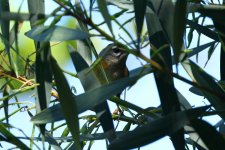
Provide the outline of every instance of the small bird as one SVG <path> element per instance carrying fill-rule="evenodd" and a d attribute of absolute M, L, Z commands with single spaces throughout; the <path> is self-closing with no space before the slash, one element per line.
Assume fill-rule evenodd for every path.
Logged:
<path fill-rule="evenodd" d="M 126 61 L 128 56 L 128 53 L 120 47 L 117 46 L 113 44 L 110 44 L 100 52 L 99 57 L 101 57 L 102 58 L 101 63 L 103 67 L 106 74 L 106 75 L 108 82 L 111 82 L 125 77 L 129 76 L 129 74 L 128 69 L 126 65 Z"/>
<path fill-rule="evenodd" d="M 128 70 L 126 66 L 126 62 L 128 55 L 124 49 L 118 46 L 113 44 L 110 44 L 107 46 L 100 52 L 99 57 L 91 66 L 83 70 L 78 73 L 78 76 L 82 84 L 85 91 L 93 90 L 93 89 L 101 87 L 101 86 L 122 78 L 127 77 L 129 74 Z M 100 122 L 103 128 L 104 132 L 106 136 L 109 141 L 110 142 L 116 138 L 114 127 L 113 125 L 111 113 L 109 109 L 107 101 L 105 101 L 93 107 L 93 111 L 95 111 Z M 120 93 L 116 94 L 119 98 L 120 94 Z"/>
<path fill-rule="evenodd" d="M 128 55 L 128 53 L 126 52 L 120 47 L 113 44 L 110 44 L 100 52 L 99 56 L 101 59 L 100 63 L 98 64 L 94 70 L 100 79 L 101 80 L 101 84 L 104 84 L 109 83 L 116 80 L 129 76 L 129 72 L 127 66 L 126 67 L 126 62 Z M 96 112 L 100 122 L 107 137 L 110 142 L 114 139 L 116 138 L 116 137 L 110 111 L 106 100 L 98 105 L 94 108 L 95 112 Z M 121 93 L 118 93 L 117 96 L 119 97 Z"/>

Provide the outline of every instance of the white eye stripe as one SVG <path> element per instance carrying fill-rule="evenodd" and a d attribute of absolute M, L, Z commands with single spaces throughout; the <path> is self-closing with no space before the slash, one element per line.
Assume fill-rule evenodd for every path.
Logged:
<path fill-rule="evenodd" d="M 115 56 L 120 56 L 122 52 L 121 51 L 118 47 L 114 47 L 116 48 L 112 48 L 112 54 Z"/>
<path fill-rule="evenodd" d="M 113 55 L 116 56 L 120 56 L 121 54 L 121 52 L 116 52 L 118 53 L 113 52 Z"/>

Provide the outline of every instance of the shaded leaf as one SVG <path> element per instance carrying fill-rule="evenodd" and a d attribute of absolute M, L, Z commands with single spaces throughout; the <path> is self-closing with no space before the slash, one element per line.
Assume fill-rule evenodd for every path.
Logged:
<path fill-rule="evenodd" d="M 154 13 L 149 9 L 151 8 L 147 8 L 146 19 L 149 38 L 149 40 L 153 46 L 151 46 L 151 51 L 150 51 L 152 59 L 158 63 L 163 67 L 167 68 L 167 69 L 172 71 L 172 66 L 171 51 L 169 46 L 167 46 L 162 50 L 156 54 L 154 52 L 156 51 L 165 45 L 170 45 L 164 33 L 168 30 L 164 31 L 158 27 L 160 23 L 163 27 L 167 21 L 164 19 L 165 22 L 161 23 L 160 17 L 158 20 L 156 12 Z M 159 94 L 161 104 L 164 116 L 165 115 L 166 115 L 176 111 L 180 111 L 180 104 L 178 98 L 177 93 L 174 86 L 174 82 L 172 77 L 162 72 L 155 70 L 154 72 L 154 76 Z M 172 141 L 174 145 L 175 149 L 184 149 L 184 134 L 183 129 L 180 129 L 180 130 L 170 135 Z M 161 11 L 163 16 L 168 18 L 169 22 L 168 26 L 171 26 L 172 24 L 170 19 L 174 19 L 170 13 L 174 12 L 173 11 L 168 14 L 167 15 L 164 9 L 159 6 L 157 7 L 159 7 Z M 166 3 L 162 3 L 162 5 L 171 6 L 172 8 L 170 1 L 166 1 Z M 168 35 L 168 36 L 172 37 L 172 34 Z M 154 21 L 152 24 L 152 19 L 154 19 Z M 161 6 L 164 7 L 166 6 Z"/>
<path fill-rule="evenodd" d="M 68 45 L 68 47 L 67 47 L 69 52 L 72 59 L 72 61 L 74 65 L 77 72 L 78 73 L 83 70 L 89 67 L 89 66 L 82 56 L 70 45 Z"/>
<path fill-rule="evenodd" d="M 215 109 L 218 110 L 224 110 L 225 108 L 225 103 L 224 99 L 225 97 L 225 93 L 224 91 L 218 83 L 214 81 L 214 79 L 193 62 L 190 59 L 188 62 L 186 61 L 183 63 L 182 64 L 185 69 L 191 78 L 195 81 L 200 85 L 207 88 L 208 89 L 212 92 L 206 91 L 203 89 L 199 89 L 204 95 Z M 217 115 L 219 115 L 223 118 L 225 118 L 225 114 L 221 113 Z"/>
<path fill-rule="evenodd" d="M 175 4 L 174 12 L 173 29 L 173 39 L 172 43 L 174 55 L 174 60 L 176 65 L 177 64 L 179 60 L 179 56 L 180 56 L 183 44 L 183 40 L 184 34 L 186 23 L 186 9 L 187 1 L 185 0 L 177 0 Z"/>
<path fill-rule="evenodd" d="M 49 43 L 42 43 L 42 47 L 40 47 L 40 54 L 39 52 L 36 56 L 35 68 L 35 72 L 36 82 L 41 85 L 39 85 L 36 89 L 37 91 L 37 97 L 36 106 L 37 112 L 39 112 L 44 109 L 48 107 L 50 102 L 51 97 L 52 83 L 52 70 L 50 64 L 50 58 L 51 52 L 50 48 Z"/>
<path fill-rule="evenodd" d="M 211 42 L 198 46 L 191 49 L 192 50 L 189 54 L 188 52 L 188 57 L 191 57 L 206 49 L 211 46 L 215 44 L 217 42 L 214 41 L 212 42 Z"/>
<path fill-rule="evenodd" d="M 93 109 L 95 106 L 104 101 L 111 96 L 116 94 L 119 93 L 124 90 L 124 88 L 136 81 L 139 78 L 137 77 L 127 77 L 122 79 L 121 79 L 108 84 L 102 86 L 98 88 L 88 91 L 83 94 L 78 95 L 76 98 L 77 111 L 79 114 L 87 110 Z M 36 124 L 41 124 L 48 123 L 56 121 L 63 120 L 64 119 L 62 115 L 62 109 L 59 103 L 43 111 L 32 118 L 31 121 Z"/>
<path fill-rule="evenodd" d="M 77 48 L 76 49 L 78 53 L 82 56 L 89 65 L 92 63 L 92 51 L 95 57 L 96 55 L 97 57 L 97 53 L 90 38 L 88 38 L 81 40 L 77 40 L 76 43 Z M 79 16 L 84 19 L 86 18 L 85 13 L 82 8 L 81 4 L 79 0 L 76 0 L 76 12 L 77 10 L 80 14 Z M 77 26 L 83 31 L 88 32 L 88 28 L 87 24 L 83 23 L 81 20 L 77 20 L 78 22 Z"/>
<path fill-rule="evenodd" d="M 101 13 L 108 27 L 112 34 L 113 34 L 112 26 L 111 23 L 111 19 L 109 18 L 111 18 L 109 13 L 108 10 L 106 0 L 97 0 L 98 6 Z"/>
<path fill-rule="evenodd" d="M 30 149 L 15 136 L 7 130 L 3 124 L 0 124 L 0 134 L 1 132 L 0 138 L 2 138 L 2 141 L 5 141 L 15 145 L 16 146 L 21 149 L 25 150 L 29 150 Z"/>
<path fill-rule="evenodd" d="M 2 36 L 2 38 L 1 38 L 4 44 L 5 48 L 6 51 L 8 56 L 9 62 L 16 76 L 19 76 L 17 65 L 18 64 L 14 61 L 12 53 L 10 50 L 11 46 L 10 39 L 10 20 L 5 19 L 1 19 L 0 21 Z M 1 14 L 5 12 L 10 12 L 10 10 L 9 1 L 7 0 L 1 0 L 0 3 L 0 14 Z"/>
<path fill-rule="evenodd" d="M 199 7 L 197 11 L 201 13 L 203 15 L 211 18 L 215 21 L 224 25 L 225 16 L 224 13 L 225 15 L 225 10 L 224 5 L 209 5 L 206 7 Z"/>
<path fill-rule="evenodd" d="M 195 129 L 196 131 L 200 136 L 209 149 L 212 149 L 223 150 L 225 146 L 225 141 L 221 134 L 219 134 L 217 130 L 212 126 L 206 122 L 202 120 L 193 120 L 192 119 L 191 124 Z"/>
<path fill-rule="evenodd" d="M 33 28 L 29 31 L 25 33 L 27 36 L 36 41 L 46 41 L 44 42 L 53 41 L 58 41 L 75 40 L 85 39 L 91 36 L 87 33 L 81 30 L 77 29 L 72 29 L 64 27 L 58 26 L 57 27 L 56 25 L 51 27 L 47 26 L 41 26 Z"/>
<path fill-rule="evenodd" d="M 189 119 L 194 119 L 198 117 L 200 115 L 205 112 L 205 110 L 209 108 L 210 107 L 206 106 L 204 107 L 203 107 L 192 109 L 182 112 L 176 112 L 156 120 L 152 122 L 137 128 L 131 132 L 125 133 L 120 136 L 114 141 L 109 145 L 109 149 L 129 149 L 139 147 L 148 144 L 157 140 L 163 137 L 164 136 L 169 135 L 179 130 L 185 126 L 188 122 L 189 124 Z"/>
<path fill-rule="evenodd" d="M 47 43 L 35 42 L 35 46 L 37 54 L 36 56 L 35 67 L 35 74 L 36 82 L 40 84 L 41 85 L 36 88 L 36 99 L 37 97 L 36 104 L 36 109 L 37 113 L 38 113 L 44 109 L 47 108 L 50 102 L 51 95 L 50 94 L 52 86 L 51 84 L 52 82 L 52 74 L 49 61 L 49 58 L 51 54 L 50 47 L 50 43 Z M 36 17 L 40 13 L 45 14 L 45 1 L 28 0 L 28 6 L 29 14 L 31 14 Z M 44 19 L 44 16 L 40 17 L 42 18 L 34 17 L 33 16 L 30 20 L 31 29 L 34 29 L 36 26 L 36 24 L 39 20 Z M 45 135 L 45 125 L 40 125 L 40 130 L 43 135 Z"/>
<path fill-rule="evenodd" d="M 8 103 L 9 105 L 9 99 L 5 99 L 3 102 L 4 107 L 4 111 L 6 120 L 6 123 L 9 123 L 9 115 L 8 112 L 9 114 L 8 110 L 9 112 L 8 106 L 9 108 Z M 3 96 L 8 96 L 10 92 L 10 88 L 9 85 L 5 85 L 3 92 Z"/>
<path fill-rule="evenodd" d="M 199 89 L 195 87 L 192 87 L 188 90 L 191 92 L 195 94 L 200 96 L 204 96 L 204 95 Z"/>
<path fill-rule="evenodd" d="M 190 27 L 194 29 L 208 37 L 216 41 L 219 41 L 218 35 L 213 31 L 204 26 L 201 25 L 193 21 L 187 19 L 186 22 Z"/>
<path fill-rule="evenodd" d="M 134 4 L 135 18 L 137 29 L 138 45 L 140 44 L 140 38 L 141 34 L 144 21 L 144 17 L 146 9 L 146 2 L 147 4 L 146 0 L 133 0 Z M 140 48 L 139 45 L 138 48 Z"/>
<path fill-rule="evenodd" d="M 120 1 L 116 0 L 107 0 L 108 3 L 116 6 L 122 9 L 127 9 L 132 11 L 134 8 L 133 6 L 133 2 L 121 0 Z"/>
<path fill-rule="evenodd" d="M 76 99 L 72 93 L 70 89 L 69 85 L 66 79 L 58 65 L 56 61 L 52 56 L 51 58 L 51 64 L 55 79 L 56 84 L 58 91 L 60 99 L 60 102 L 62 110 L 63 116 L 65 117 L 66 121 L 66 122 L 76 144 L 76 149 L 81 149 L 80 143 L 79 140 L 79 123 L 77 106 L 76 101 L 73 100 Z"/>
<path fill-rule="evenodd" d="M 191 105 L 185 97 L 176 89 L 177 95 L 181 106 L 181 110 L 185 110 L 193 108 L 191 106 Z"/>

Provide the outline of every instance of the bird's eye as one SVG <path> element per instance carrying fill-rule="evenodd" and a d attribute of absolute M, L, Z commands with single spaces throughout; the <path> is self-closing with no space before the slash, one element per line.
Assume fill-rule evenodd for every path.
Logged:
<path fill-rule="evenodd" d="M 121 50 L 117 48 L 113 48 L 113 55 L 118 56 L 121 54 Z"/>

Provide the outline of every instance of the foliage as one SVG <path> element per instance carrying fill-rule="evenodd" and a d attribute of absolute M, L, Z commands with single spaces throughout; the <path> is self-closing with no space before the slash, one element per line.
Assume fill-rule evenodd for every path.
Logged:
<path fill-rule="evenodd" d="M 0 0 L 1 45 L 5 48 L 0 49 L 0 87 L 1 91 L 0 108 L 2 114 L 0 126 L 0 140 L 10 143 L 21 149 L 41 148 L 37 141 L 49 144 L 49 149 L 90 149 L 94 141 L 102 139 L 107 141 L 107 149 L 127 149 L 140 147 L 153 142 L 165 136 L 170 136 L 175 149 L 187 149 L 191 147 L 201 149 L 221 149 L 225 146 L 225 142 L 223 137 L 225 102 L 224 82 L 225 78 L 225 24 L 224 20 L 225 6 L 220 1 L 213 3 L 202 0 L 178 0 L 174 2 L 170 0 L 155 1 L 151 0 L 96 0 L 77 0 L 73 1 L 67 0 L 53 0 L 57 7 L 49 14 L 45 13 L 45 1 L 37 0 L 27 0 L 28 13 L 14 12 L 10 11 L 11 4 L 6 0 Z M 130 71 L 129 77 L 103 84 L 95 80 L 96 73 L 93 69 L 101 60 L 93 43 L 96 38 L 100 39 L 105 42 L 114 43 L 128 53 L 136 57 L 144 62 L 142 66 Z M 129 99 L 123 100 L 113 95 L 121 92 L 127 87 L 131 88 L 146 75 L 154 74 L 154 76 L 160 99 L 161 107 L 148 106 L 144 109 L 135 104 L 129 102 Z M 216 48 L 220 50 L 220 72 L 221 80 L 217 80 L 189 58 L 195 55 L 197 59 L 200 52 L 208 51 L 208 62 Z M 29 115 L 34 128 L 30 136 L 18 136 L 11 131 L 17 129 L 16 125 L 12 126 L 9 119 L 22 111 L 26 111 Z M 190 91 L 209 100 L 209 106 L 193 107 L 189 104 L 189 100 L 184 97 L 174 85 L 174 78 L 192 86 Z M 58 53 L 68 52 L 71 57 L 72 63 L 77 73 L 70 72 L 62 68 L 62 64 L 52 55 L 52 48 L 54 44 L 67 43 L 67 49 Z M 118 105 L 118 110 L 111 114 L 114 123 L 121 124 L 122 128 L 115 128 L 110 117 L 102 121 L 99 117 L 99 113 L 95 115 L 91 114 L 85 116 L 79 115 L 88 110 L 92 110 L 104 102 L 103 111 L 108 110 L 107 99 Z M 24 34 L 34 41 L 35 52 L 31 52 L 27 55 L 21 55 L 19 43 L 23 43 L 18 35 L 25 22 L 30 22 L 31 29 Z M 82 94 L 74 94 L 65 75 L 69 75 L 75 79 L 79 79 L 86 91 Z M 213 126 L 203 120 L 203 116 L 217 115 L 221 117 L 220 123 Z M 58 24 L 67 16 L 76 21 L 76 28 L 70 28 Z M 31 95 L 35 92 L 35 107 L 31 106 L 21 98 L 21 94 Z M 190 80 L 180 75 L 178 67 L 181 65 L 190 77 Z M 211 38 L 211 42 L 200 45 L 200 41 L 204 36 Z M 41 136 L 34 136 L 34 131 L 40 129 Z M 129 28 L 132 24 L 135 28 L 135 34 Z M 197 40 L 197 46 L 190 48 L 194 41 Z M 205 23 L 209 18 L 213 21 L 210 25 Z M 147 50 L 149 56 L 142 54 L 143 50 Z M 35 56 L 34 63 L 29 57 Z M 95 18 L 102 16 L 101 22 Z M 30 144 L 25 144 L 25 140 L 29 140 Z M 54 135 L 62 133 L 59 138 Z M 76 44 L 70 44 L 66 41 L 74 42 Z M 105 133 L 99 129 L 101 125 Z M 51 22 L 46 25 L 51 17 Z M 78 88 L 77 84 L 72 87 Z M 115 30 L 116 26 L 120 31 Z M 61 121 L 58 125 L 56 121 Z M 172 70 L 174 65 L 176 69 Z"/>

